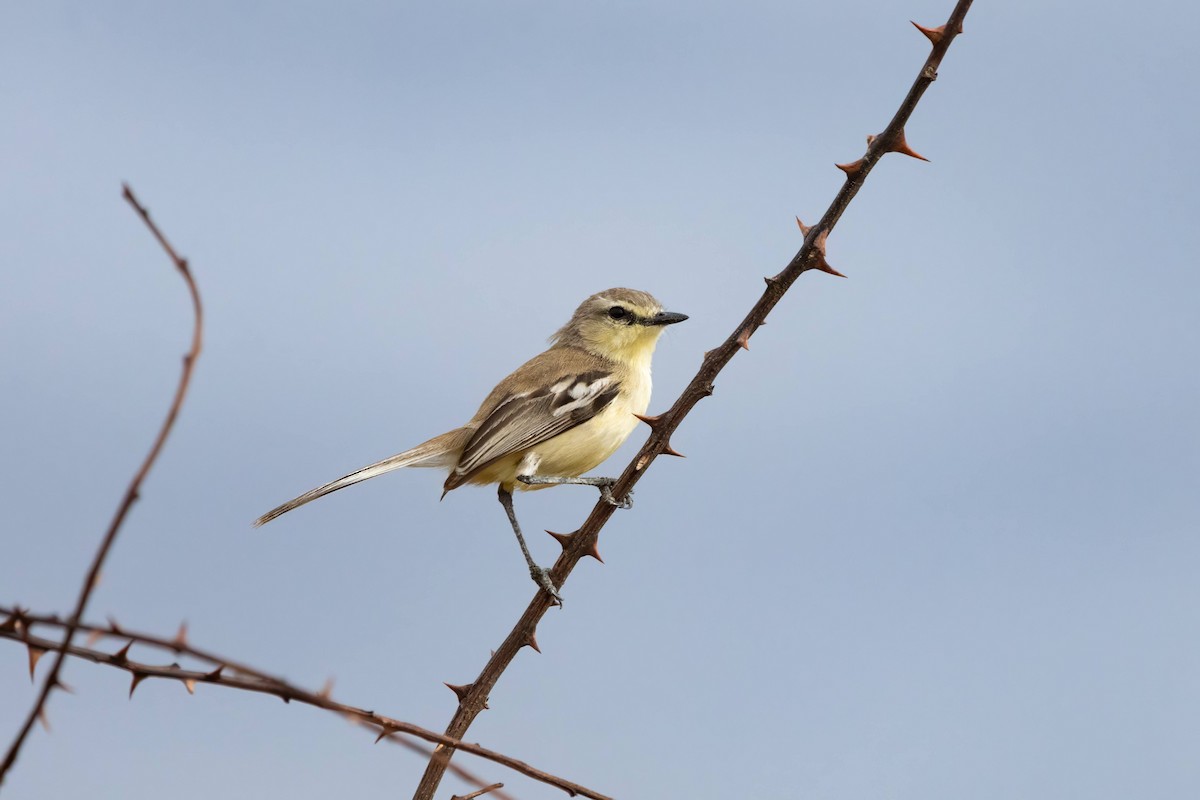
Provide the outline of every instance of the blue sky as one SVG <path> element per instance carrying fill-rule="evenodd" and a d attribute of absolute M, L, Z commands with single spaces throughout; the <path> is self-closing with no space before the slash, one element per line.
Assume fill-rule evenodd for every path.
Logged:
<path fill-rule="evenodd" d="M 295 494 L 464 422 L 495 381 L 538 350 L 586 294 L 615 285 L 644 289 L 692 319 L 668 331 L 657 352 L 652 412 L 666 407 L 801 243 L 791 217 L 818 218 L 843 179 L 832 163 L 853 160 L 891 116 L 928 51 L 907 20 L 938 24 L 950 1 L 838 3 L 42 3 L 7 6 L 0 29 L 0 81 L 9 123 L 0 127 L 0 411 L 4 424 L 0 600 L 65 612 L 89 558 L 170 397 L 191 323 L 182 284 L 118 193 L 128 180 L 193 266 L 208 308 L 207 346 L 179 426 L 113 552 L 88 616 L 169 634 L 186 618 L 194 641 L 315 688 L 334 675 L 336 698 L 441 730 L 456 702 L 440 682 L 470 682 L 534 592 L 493 492 L 463 489 L 438 502 L 441 477 L 428 471 L 395 474 L 337 494 L 255 532 L 249 521 Z M 877 168 L 829 241 L 830 260 L 849 280 L 806 274 L 674 437 L 687 459 L 658 462 L 599 542 L 606 565 L 582 564 L 537 633 L 544 654 L 520 654 L 467 738 L 620 798 L 1105 798 L 1194 796 L 1200 789 L 1200 600 L 1195 577 L 1200 560 L 1197 167 L 1186 146 L 1197 127 L 1195 13 L 1171 4 L 978 2 L 907 132 L 929 164 L 893 156 Z M 145 682 L 130 703 L 124 674 L 73 662 L 65 675 L 78 694 L 52 698 L 53 735 L 37 731 L 5 786 L 6 797 L 323 797 L 410 792 L 424 764 L 317 711 L 213 688 Z M 516 498 L 537 558 L 550 562 L 558 546 L 536 531 L 574 529 L 595 501 L 591 490 L 565 488 Z M 0 648 L 0 731 L 15 731 L 33 697 L 21 648 Z M 476 760 L 462 761 L 525 800 L 560 793 Z M 645 435 L 641 430 L 600 472 L 619 473 Z"/>

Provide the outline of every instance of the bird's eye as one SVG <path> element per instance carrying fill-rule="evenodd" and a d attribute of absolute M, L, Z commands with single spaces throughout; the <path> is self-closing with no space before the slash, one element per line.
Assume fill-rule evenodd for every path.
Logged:
<path fill-rule="evenodd" d="M 623 319 L 628 314 L 625 308 L 621 306 L 613 306 L 608 311 L 609 317 L 615 320 Z"/>

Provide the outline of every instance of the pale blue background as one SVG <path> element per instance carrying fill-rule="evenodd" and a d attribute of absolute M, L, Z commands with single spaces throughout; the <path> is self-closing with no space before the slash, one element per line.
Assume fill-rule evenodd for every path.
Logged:
<path fill-rule="evenodd" d="M 101 533 L 169 400 L 191 323 L 182 283 L 118 193 L 128 179 L 194 266 L 208 307 L 207 347 L 177 431 L 115 548 L 88 616 L 170 634 L 186 618 L 194 641 L 317 688 L 332 674 L 337 698 L 441 730 L 456 702 L 440 682 L 470 682 L 534 592 L 491 490 L 459 490 L 439 504 L 440 476 L 398 474 L 341 493 L 254 532 L 250 520 L 296 493 L 463 422 L 496 379 L 539 349 L 585 294 L 619 284 L 645 289 L 693 319 L 669 332 L 658 351 L 654 411 L 667 405 L 800 244 L 791 215 L 816 219 L 843 179 L 832 163 L 854 159 L 891 116 L 928 51 L 908 19 L 938 24 L 951 0 L 705 3 L 42 3 L 0 11 L 0 364 L 3 429 L 0 600 L 65 612 Z M 931 165 L 892 156 L 879 167 L 830 240 L 830 260 L 851 279 L 806 274 L 675 437 L 688 459 L 659 462 L 601 537 L 606 566 L 584 563 L 538 632 L 544 655 L 522 652 L 468 737 L 620 798 L 1179 798 L 1200 796 L 1200 460 L 1197 242 L 1197 15 L 1186 4 L 980 1 L 907 131 Z M 37 731 L 5 788 L 5 798 L 408 797 L 423 763 L 319 711 L 214 688 L 148 682 L 127 702 L 127 675 L 73 662 L 65 675 L 78 694 L 52 698 L 53 735 Z M 592 491 L 564 489 L 517 498 L 527 529 L 572 530 L 595 501 Z M 7 740 L 33 699 L 22 648 L 0 645 L 0 739 Z M 563 795 L 482 761 L 462 761 L 525 800 Z M 619 472 L 645 435 L 641 431 L 604 471 Z M 558 546 L 536 533 L 535 554 L 549 562 Z"/>

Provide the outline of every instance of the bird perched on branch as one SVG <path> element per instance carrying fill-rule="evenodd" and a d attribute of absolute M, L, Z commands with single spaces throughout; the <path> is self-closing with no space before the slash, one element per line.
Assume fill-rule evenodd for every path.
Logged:
<path fill-rule="evenodd" d="M 551 337 L 551 346 L 502 380 L 491 392 L 468 423 L 406 451 L 370 465 L 310 491 L 264 514 L 254 524 L 260 526 L 291 510 L 337 490 L 404 467 L 448 468 L 443 494 L 464 484 L 498 484 L 498 493 L 533 578 L 557 603 L 562 601 L 546 570 L 536 565 L 527 547 L 513 509 L 512 491 L 539 489 L 561 484 L 596 485 L 607 502 L 628 508 L 629 498 L 616 499 L 611 491 L 615 478 L 579 477 L 611 456 L 627 438 L 648 406 L 651 392 L 651 358 L 664 327 L 687 319 L 687 315 L 663 311 L 661 304 L 648 293 L 624 288 L 614 288 L 588 297 L 566 324 Z"/>

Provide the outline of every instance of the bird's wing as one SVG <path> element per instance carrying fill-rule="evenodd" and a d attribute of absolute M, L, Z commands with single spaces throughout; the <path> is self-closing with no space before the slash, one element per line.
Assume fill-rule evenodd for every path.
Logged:
<path fill-rule="evenodd" d="M 447 480 L 446 488 L 451 489 L 468 480 L 472 475 L 500 458 L 529 448 L 548 440 L 593 418 L 617 397 L 621 385 L 610 371 L 597 370 L 579 374 L 563 376 L 539 390 L 515 394 L 505 398 L 485 417 L 464 449 L 457 465 Z"/>

